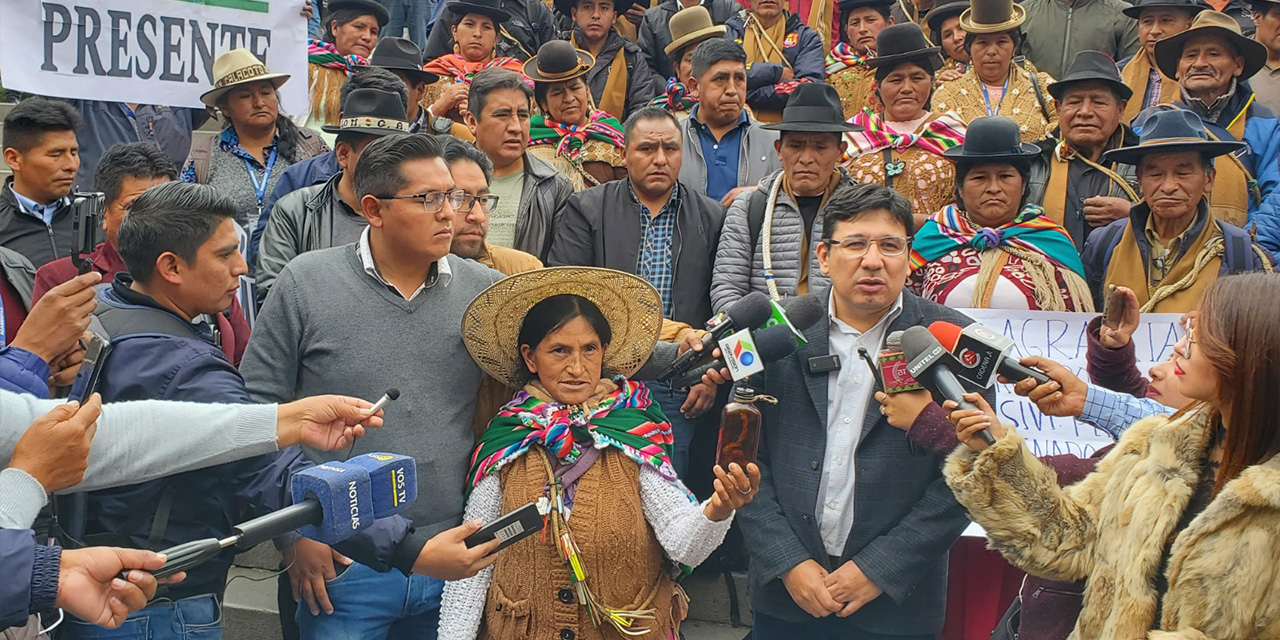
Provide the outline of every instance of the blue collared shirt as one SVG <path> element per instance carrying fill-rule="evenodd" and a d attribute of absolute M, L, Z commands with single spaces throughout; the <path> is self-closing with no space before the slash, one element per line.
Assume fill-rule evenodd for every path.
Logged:
<path fill-rule="evenodd" d="M 698 119 L 699 105 L 694 105 L 690 115 L 698 135 L 707 170 L 706 196 L 718 201 L 731 190 L 738 188 L 742 137 L 749 124 L 747 113 L 744 108 L 737 125 L 717 141 L 709 128 Z"/>
<path fill-rule="evenodd" d="M 1140 398 L 1106 389 L 1093 384 L 1089 384 L 1083 409 L 1078 419 L 1088 423 L 1106 432 L 1117 441 L 1128 427 L 1140 420 L 1151 416 L 1171 414 L 1176 410 L 1149 398 Z"/>
<path fill-rule="evenodd" d="M 636 273 L 656 288 L 662 300 L 664 317 L 671 317 L 673 304 L 672 295 L 674 276 L 674 264 L 672 251 L 677 215 L 680 207 L 679 186 L 675 185 L 670 197 L 657 216 L 651 216 L 647 207 L 640 205 L 641 231 L 641 241 L 637 261 Z M 630 192 L 632 199 L 639 203 L 632 187 Z"/>
<path fill-rule="evenodd" d="M 70 197 L 68 196 L 47 205 L 38 203 L 19 193 L 10 185 L 10 189 L 14 196 L 20 210 L 26 213 L 42 220 L 46 226 L 51 226 L 54 215 L 60 209 L 70 203 Z"/>

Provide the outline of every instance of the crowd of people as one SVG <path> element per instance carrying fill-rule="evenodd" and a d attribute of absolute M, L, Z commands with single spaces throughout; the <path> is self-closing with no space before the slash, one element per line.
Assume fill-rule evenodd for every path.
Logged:
<path fill-rule="evenodd" d="M 1280 323 L 1269 298 L 1280 290 L 1280 4 L 1272 0 L 652 0 L 388 0 L 308 2 L 307 78 L 274 72 L 246 48 L 218 55 L 201 109 L 24 95 L 3 119 L 4 160 L 12 172 L 0 194 L 0 568 L 0 633 L 67 638 L 220 638 L 231 551 L 157 583 L 161 549 L 228 533 L 237 523 L 288 506 L 295 472 L 357 453 L 391 450 L 417 459 L 418 499 L 405 510 L 334 546 L 293 533 L 279 536 L 281 624 L 286 638 L 678 638 L 691 603 L 679 580 L 728 541 L 746 550 L 754 638 L 937 639 L 946 614 L 948 554 L 971 519 L 1027 581 L 993 637 L 1191 640 L 1280 637 L 1280 600 L 1272 590 L 1280 551 Z M 1106 313 L 1088 325 L 1088 383 L 1049 359 L 1027 359 L 1051 380 L 1006 380 L 1046 415 L 1078 419 L 1117 441 L 1091 457 L 1035 456 L 1024 437 L 998 420 L 992 389 L 966 396 L 967 409 L 920 390 L 889 394 L 869 361 L 893 332 L 941 321 L 969 325 L 964 309 Z M 707 321 L 760 293 L 777 302 L 811 295 L 825 312 L 792 353 L 749 379 L 765 424 L 757 463 L 719 467 L 705 449 L 730 394 L 730 374 L 714 368 L 685 388 L 659 375 L 681 353 L 704 346 Z M 1135 367 L 1133 337 L 1142 313 L 1184 313 L 1185 335 L 1147 380 Z M 498 553 L 464 541 L 482 525 L 529 502 L 538 506 L 546 530 Z M 278 91 L 287 83 L 307 83 L 308 110 L 285 114 Z M 102 218 L 84 218 L 87 191 L 103 194 Z M 84 247 L 85 222 L 101 225 L 100 245 Z M 399 397 L 375 414 L 370 403 L 391 387 Z"/>

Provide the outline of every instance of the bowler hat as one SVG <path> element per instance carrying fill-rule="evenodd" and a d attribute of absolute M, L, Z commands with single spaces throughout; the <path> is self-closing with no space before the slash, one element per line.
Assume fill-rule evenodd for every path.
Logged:
<path fill-rule="evenodd" d="M 966 33 L 973 34 L 989 34 L 1006 32 L 1020 27 L 1026 20 L 1026 10 L 1020 5 L 1011 0 L 971 0 L 971 6 L 961 13 L 960 24 Z"/>
<path fill-rule="evenodd" d="M 840 97 L 834 86 L 825 83 L 803 83 L 797 86 L 789 98 L 782 113 L 782 121 L 776 124 L 762 125 L 764 129 L 780 131 L 840 133 L 862 131 L 862 127 L 845 121 Z"/>
<path fill-rule="evenodd" d="M 1162 109 L 1153 113 L 1141 125 L 1139 145 L 1117 148 L 1103 154 L 1104 161 L 1136 165 L 1143 156 L 1154 153 L 1196 152 L 1214 157 L 1234 152 L 1247 146 L 1241 142 L 1213 140 L 1200 117 L 1192 111 L 1184 109 Z"/>
<path fill-rule="evenodd" d="M 388 37 L 382 39 L 376 46 L 368 60 L 368 66 L 376 67 L 403 73 L 409 76 L 413 83 L 424 82 L 429 84 L 435 82 L 439 79 L 439 75 L 423 70 L 422 52 L 411 40 L 399 37 Z"/>
<path fill-rule="evenodd" d="M 877 55 L 867 60 L 866 65 L 871 68 L 891 67 L 904 62 L 917 62 L 931 71 L 936 71 L 942 61 L 940 57 L 941 48 L 930 44 L 918 24 L 905 22 L 900 24 L 893 24 L 883 28 L 877 35 Z"/>
<path fill-rule="evenodd" d="M 724 25 L 715 25 L 708 10 L 704 6 L 699 5 L 683 9 L 673 14 L 669 21 L 669 30 L 672 37 L 672 42 L 664 48 L 664 53 L 669 56 L 682 49 L 712 38 L 723 38 L 728 28 Z"/>
<path fill-rule="evenodd" d="M 1047 85 L 1047 90 L 1055 100 L 1060 100 L 1070 84 L 1089 81 L 1103 82 L 1123 100 L 1132 98 L 1133 90 L 1124 83 L 1114 59 L 1104 53 L 1096 51 L 1081 51 L 1076 56 L 1072 64 L 1064 75 L 1057 81 Z"/>
<path fill-rule="evenodd" d="M 577 5 L 580 0 L 554 0 L 554 6 L 557 12 L 566 17 L 572 17 L 572 11 Z M 614 11 L 620 15 L 626 13 L 636 2 L 636 0 L 613 0 L 614 4 Z"/>
<path fill-rule="evenodd" d="M 934 6 L 926 15 L 924 21 L 937 38 L 942 27 L 942 24 L 948 17 L 961 15 L 964 11 L 970 7 L 970 0 L 939 0 Z"/>
<path fill-rule="evenodd" d="M 595 59 L 590 53 L 577 49 L 567 40 L 552 40 L 543 44 L 536 55 L 528 60 L 523 67 L 524 75 L 536 83 L 540 82 L 547 83 L 564 82 L 585 75 L 595 63 Z"/>
<path fill-rule="evenodd" d="M 842 19 L 846 20 L 850 12 L 854 9 L 862 7 L 889 9 L 896 3 L 896 0 L 841 0 L 838 5 Z"/>
<path fill-rule="evenodd" d="M 329 0 L 326 4 L 325 9 L 327 16 L 337 11 L 352 10 L 374 16 L 381 28 L 389 22 L 389 13 L 382 3 L 375 0 Z"/>
<path fill-rule="evenodd" d="M 287 74 L 270 73 L 264 64 L 250 51 L 244 48 L 238 48 L 223 53 L 214 60 L 212 75 L 214 79 L 213 89 L 201 95 L 201 100 L 206 106 L 215 107 L 218 100 L 234 87 L 261 81 L 270 81 L 277 89 L 291 77 Z"/>
<path fill-rule="evenodd" d="M 342 114 L 337 125 L 326 125 L 321 128 L 324 132 L 334 134 L 349 132 L 380 136 L 410 132 L 406 109 L 400 95 L 376 89 L 362 88 L 350 92 L 343 104 Z"/>
<path fill-rule="evenodd" d="M 503 9 L 501 0 L 453 0 L 444 6 L 452 12 L 454 16 L 460 18 L 468 14 L 479 14 L 489 17 L 496 25 L 510 20 L 510 14 Z"/>
<path fill-rule="evenodd" d="M 1189 40 L 1198 36 L 1214 35 L 1223 38 L 1233 46 L 1244 59 L 1244 70 L 1238 79 L 1242 81 L 1249 79 L 1264 67 L 1267 61 L 1268 53 L 1265 44 L 1242 35 L 1239 24 L 1231 17 L 1218 11 L 1206 10 L 1198 14 L 1188 30 L 1160 40 L 1155 44 L 1155 60 L 1159 70 L 1169 78 L 1177 78 L 1178 65 L 1185 43 Z"/>
<path fill-rule="evenodd" d="M 1136 0 L 1133 4 L 1122 9 L 1125 15 L 1134 19 L 1139 19 L 1143 10 L 1149 8 L 1171 8 L 1187 10 L 1194 15 L 1213 8 L 1201 0 Z"/>
<path fill-rule="evenodd" d="M 958 164 L 975 164 L 1008 163 L 1020 161 L 1028 161 L 1042 153 L 1036 145 L 1021 142 L 1021 135 L 1017 122 L 1007 116 L 987 116 L 978 118 L 969 124 L 964 141 L 961 145 L 944 151 L 943 155 L 947 159 Z"/>

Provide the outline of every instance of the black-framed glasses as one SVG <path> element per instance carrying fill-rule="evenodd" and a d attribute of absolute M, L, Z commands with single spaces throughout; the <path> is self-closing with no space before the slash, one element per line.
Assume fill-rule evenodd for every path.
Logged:
<path fill-rule="evenodd" d="M 469 210 L 476 199 L 464 190 L 460 188 L 449 191 L 433 191 L 416 194 L 394 195 L 377 197 L 384 200 L 404 200 L 421 199 L 426 213 L 431 214 L 439 213 L 443 208 L 444 204 L 447 200 L 454 211 Z"/>
<path fill-rule="evenodd" d="M 865 255 L 872 244 L 877 245 L 879 251 L 883 256 L 892 257 L 900 256 L 906 253 L 910 243 L 908 238 L 904 236 L 883 236 L 876 238 L 855 235 L 840 239 L 826 239 L 821 242 L 831 247 L 838 247 L 844 251 L 851 257 L 860 257 Z"/>
<path fill-rule="evenodd" d="M 487 214 L 495 210 L 499 200 L 499 195 L 490 194 L 479 196 L 473 196 L 468 193 L 468 201 L 458 210 L 470 210 L 474 203 L 479 203 L 483 211 Z"/>

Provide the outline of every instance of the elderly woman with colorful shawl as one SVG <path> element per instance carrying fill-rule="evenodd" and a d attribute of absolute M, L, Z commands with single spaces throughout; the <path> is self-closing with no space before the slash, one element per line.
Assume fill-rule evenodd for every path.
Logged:
<path fill-rule="evenodd" d="M 474 74 L 484 69 L 499 67 L 523 73 L 523 63 L 514 57 L 495 57 L 494 53 L 502 23 L 510 20 L 510 15 L 501 8 L 501 0 L 453 0 L 447 5 L 454 19 L 450 27 L 454 43 L 454 52 L 437 58 L 424 65 L 424 70 L 439 75 L 441 79 L 428 87 L 422 101 L 433 117 L 446 118 L 462 123 L 462 113 L 466 111 L 468 91 Z"/>
<path fill-rule="evenodd" d="M 688 88 L 692 73 L 692 54 L 699 44 L 709 39 L 725 37 L 727 29 L 724 25 L 714 25 L 709 11 L 701 5 L 682 9 L 675 13 L 668 22 L 673 41 L 663 51 L 670 59 L 676 74 L 667 80 L 663 93 L 652 99 L 651 104 L 666 109 L 678 119 L 687 117 L 698 100 L 696 93 Z"/>
<path fill-rule="evenodd" d="M 341 88 L 348 77 L 369 63 L 369 58 L 377 44 L 380 31 L 389 20 L 388 11 L 376 0 L 329 0 L 325 10 L 325 35 L 323 40 L 308 40 L 308 51 L 310 99 L 310 112 L 306 126 L 319 130 L 322 125 L 338 125 L 341 110 Z"/>
<path fill-rule="evenodd" d="M 855 182 L 878 183 L 896 190 L 911 202 L 918 229 L 929 215 L 954 202 L 954 166 L 942 153 L 964 141 L 965 124 L 952 113 L 940 114 L 929 111 L 935 73 L 942 62 L 939 47 L 930 46 L 919 26 L 911 22 L 887 26 L 878 35 L 877 56 L 867 60 L 867 64 L 874 72 L 877 101 L 883 105 L 877 113 L 868 108 L 849 120 L 863 130 L 845 134 L 848 145 L 848 157 L 845 167 Z"/>
<path fill-rule="evenodd" d="M 956 205 L 948 205 L 930 217 L 913 240 L 910 286 L 923 297 L 954 308 L 987 308 L 1059 311 L 1093 311 L 1093 303 L 1078 252 L 1066 230 L 1046 217 L 1039 206 L 1027 204 L 1029 163 L 1041 153 L 1035 145 L 1020 142 L 1017 123 L 1007 117 L 997 116 L 976 119 L 970 126 L 964 143 L 943 154 L 956 164 Z"/>
<path fill-rule="evenodd" d="M 584 76 L 595 63 L 590 53 L 574 48 L 568 41 L 554 40 L 540 47 L 538 54 L 524 64 L 524 74 L 534 82 L 535 100 L 541 112 L 530 118 L 530 153 L 551 164 L 567 177 L 577 191 L 627 176 L 621 151 L 623 147 L 622 125 L 613 115 L 594 108 Z"/>
<path fill-rule="evenodd" d="M 716 468 L 715 496 L 699 505 L 676 476 L 670 461 L 672 436 L 668 422 L 642 383 L 627 379 L 650 356 L 663 318 L 660 296 L 648 282 L 633 275 L 607 269 L 562 267 L 523 273 L 499 281 L 474 299 L 463 318 L 463 340 L 473 358 L 490 376 L 520 390 L 488 425 L 472 457 L 465 518 L 487 522 L 531 502 L 544 513 L 547 529 L 500 552 L 494 565 L 472 578 L 445 585 L 439 631 L 441 640 L 532 638 L 613 639 L 636 635 L 661 640 L 677 639 L 688 601 L 674 578 L 706 558 L 722 541 L 736 509 L 750 502 L 760 486 L 757 466 Z"/>
<path fill-rule="evenodd" d="M 839 4 L 841 19 L 840 39 L 827 54 L 825 71 L 828 83 L 836 87 L 841 97 L 845 118 L 851 118 L 867 109 L 875 110 L 879 108 L 874 92 L 873 69 L 866 63 L 875 56 L 879 33 L 893 23 L 890 12 L 896 0 L 846 0 Z"/>

